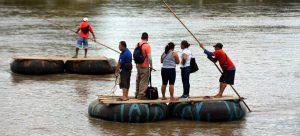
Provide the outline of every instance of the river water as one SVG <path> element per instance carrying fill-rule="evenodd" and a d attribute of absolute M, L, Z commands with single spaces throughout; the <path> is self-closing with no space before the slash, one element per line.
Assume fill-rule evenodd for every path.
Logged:
<path fill-rule="evenodd" d="M 13 56 L 22 55 L 62 55 L 69 56 L 74 55 L 76 35 L 66 29 L 75 29 L 82 18 L 86 16 L 90 19 L 90 23 L 94 28 L 98 41 L 117 49 L 118 41 L 125 40 L 132 51 L 139 39 L 142 32 L 148 32 L 153 54 L 154 68 L 160 69 L 159 57 L 165 45 L 171 41 L 176 42 L 176 50 L 180 51 L 179 44 L 181 40 L 187 40 L 192 44 L 191 49 L 193 54 L 196 58 L 200 69 L 197 73 L 191 75 L 191 95 L 213 95 L 217 93 L 219 72 L 207 59 L 194 40 L 172 15 L 167 11 L 159 0 L 149 0 L 145 1 L 131 0 L 0 0 L 0 111 L 0 135 L 144 135 L 245 135 L 300 135 L 300 95 L 299 91 L 300 85 L 300 2 L 296 0 L 193 0 L 176 0 L 168 1 L 178 15 L 195 34 L 202 41 L 207 44 L 207 49 L 212 50 L 212 45 L 217 42 L 222 42 L 225 50 L 237 66 L 235 86 L 241 96 L 246 97 L 246 102 L 254 112 L 247 114 L 245 120 L 220 123 L 211 123 L 176 120 L 163 121 L 154 123 L 136 124 L 116 123 L 88 117 L 87 110 L 89 103 L 96 99 L 96 94 L 110 93 L 114 83 L 114 76 L 87 76 L 68 74 L 58 74 L 43 76 L 30 76 L 14 74 L 10 70 L 10 64 Z M 117 54 L 90 41 L 90 47 L 89 55 L 103 55 L 117 59 Z M 182 87 L 179 67 L 177 69 L 177 78 L 175 86 L 175 95 L 180 96 L 182 92 Z M 160 88 L 161 82 L 160 71 L 153 73 L 153 85 Z M 130 94 L 134 95 L 136 69 L 133 70 Z M 65 28 L 58 27 L 40 18 L 45 18 L 65 26 Z M 234 91 L 227 87 L 225 94 L 234 95 Z M 117 94 L 122 93 L 118 89 Z"/>

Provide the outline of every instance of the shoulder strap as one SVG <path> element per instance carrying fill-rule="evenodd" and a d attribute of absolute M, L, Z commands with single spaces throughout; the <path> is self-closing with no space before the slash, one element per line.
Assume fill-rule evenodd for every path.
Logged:
<path fill-rule="evenodd" d="M 165 59 L 170 52 L 170 51 L 166 54 L 165 55 L 163 59 L 164 61 Z M 173 55 L 173 51 L 171 51 L 172 53 Z"/>
<path fill-rule="evenodd" d="M 144 43 L 140 45 L 139 46 L 140 43 L 137 44 L 138 47 L 141 47 L 141 51 L 143 55 L 144 54 L 142 48 L 143 45 L 147 43 L 146 42 Z M 145 57 L 145 58 L 148 57 L 147 53 Z"/>
<path fill-rule="evenodd" d="M 143 45 L 147 43 L 144 43 L 140 45 L 138 45 L 142 47 Z M 139 43 L 138 42 L 138 44 L 139 44 Z"/>

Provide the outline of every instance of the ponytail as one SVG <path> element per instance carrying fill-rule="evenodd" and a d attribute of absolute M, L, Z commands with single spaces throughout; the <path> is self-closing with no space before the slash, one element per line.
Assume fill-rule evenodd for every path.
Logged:
<path fill-rule="evenodd" d="M 164 53 L 167 54 L 168 54 L 168 53 L 170 50 L 175 48 L 175 44 L 173 42 L 169 42 L 171 43 L 167 43 L 169 44 L 165 46 L 165 50 Z"/>
<path fill-rule="evenodd" d="M 164 53 L 167 54 L 168 53 L 170 49 L 169 45 L 167 45 L 166 44 Z"/>

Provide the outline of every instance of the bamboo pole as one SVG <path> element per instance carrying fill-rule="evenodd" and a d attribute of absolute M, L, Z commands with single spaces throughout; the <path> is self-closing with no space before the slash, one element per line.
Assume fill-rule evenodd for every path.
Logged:
<path fill-rule="evenodd" d="M 77 32 L 75 30 L 67 28 L 64 27 L 66 26 L 63 26 L 48 19 L 43 18 L 39 17 L 40 18 L 49 22 L 52 24 L 57 25 L 55 26 L 62 27 L 64 29 L 68 30 L 77 34 Z M 120 52 L 104 44 L 97 41 L 91 40 L 94 42 L 111 50 L 119 54 L 120 54 Z M 92 38 L 87 38 L 90 39 Z"/>
<path fill-rule="evenodd" d="M 200 43 L 201 45 L 200 40 L 198 40 L 194 34 L 190 31 L 191 30 L 187 28 L 187 27 L 176 14 L 168 5 L 165 1 L 166 0 L 161 0 L 169 11 L 174 15 L 177 19 L 184 27 L 192 36 L 197 42 L 200 46 Z M 231 85 L 230 85 L 231 87 L 238 96 L 240 99 L 241 97 L 234 87 Z M 241 101 L 245 104 L 245 105 L 249 111 L 250 113 L 251 111 L 251 110 L 244 100 Z M 222 71 L 221 70 L 215 62 L 214 64 L 221 74 L 222 74 Z"/>
<path fill-rule="evenodd" d="M 120 54 L 122 53 L 118 51 L 102 43 L 92 40 L 94 42 L 111 50 L 119 54 Z M 48 19 L 40 17 L 37 16 L 37 17 L 47 21 L 52 24 L 57 25 L 55 26 L 62 27 L 64 30 L 65 28 L 65 26 L 63 26 Z M 67 29 L 69 28 L 65 29 L 68 30 L 77 34 L 78 33 L 74 30 L 72 29 Z M 154 71 L 158 71 L 157 70 L 151 67 L 148 68 L 150 68 Z M 90 39 L 92 38 L 87 38 Z"/>

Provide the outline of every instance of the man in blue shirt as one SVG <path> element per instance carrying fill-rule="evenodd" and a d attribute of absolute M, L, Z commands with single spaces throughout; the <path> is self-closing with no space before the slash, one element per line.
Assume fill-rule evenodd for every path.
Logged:
<path fill-rule="evenodd" d="M 119 49 L 121 52 L 120 56 L 119 57 L 118 63 L 116 67 L 115 75 L 118 76 L 120 73 L 120 83 L 119 85 L 120 87 L 123 91 L 123 96 L 118 100 L 124 101 L 129 100 L 128 95 L 128 93 L 130 85 L 130 80 L 132 68 L 132 54 L 128 48 L 126 47 L 126 43 L 125 41 L 121 41 L 119 44 Z"/>

